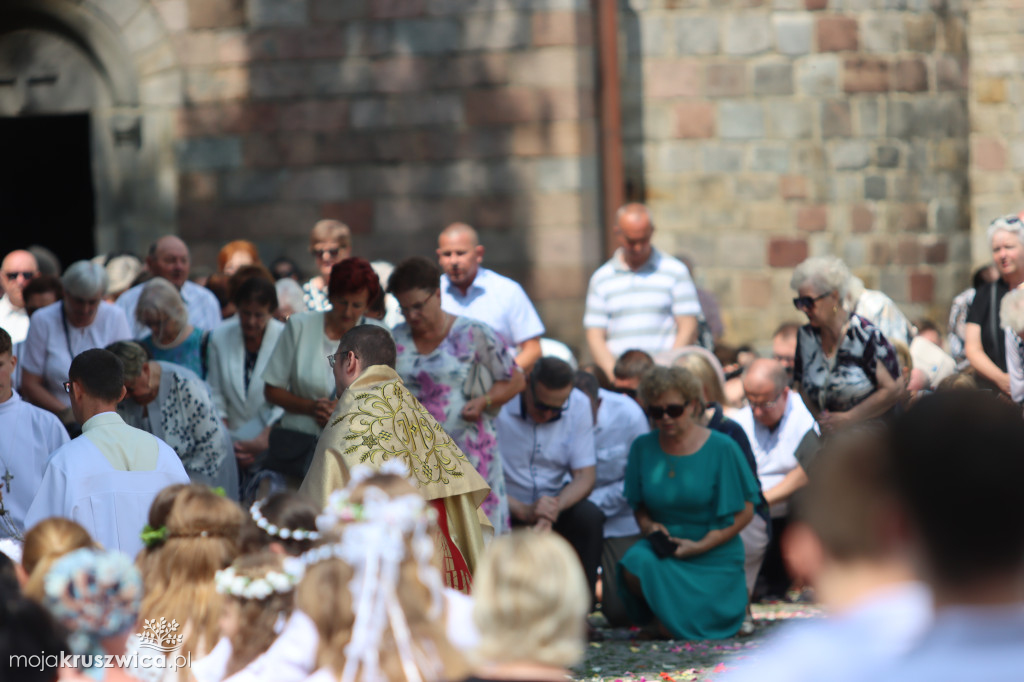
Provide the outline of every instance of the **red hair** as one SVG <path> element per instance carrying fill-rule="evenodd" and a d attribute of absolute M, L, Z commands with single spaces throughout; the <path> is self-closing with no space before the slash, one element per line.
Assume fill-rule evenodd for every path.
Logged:
<path fill-rule="evenodd" d="M 368 261 L 358 257 L 352 257 L 341 261 L 332 267 L 328 285 L 328 295 L 353 294 L 364 290 L 368 292 L 368 302 L 372 302 L 379 294 L 381 290 L 379 278 Z"/>
<path fill-rule="evenodd" d="M 252 264 L 257 265 L 261 264 L 260 256 L 256 247 L 252 242 L 245 240 L 236 240 L 228 243 L 219 251 L 218 258 L 218 272 L 223 272 L 225 267 L 231 258 L 238 252 L 246 252 L 252 259 Z"/>

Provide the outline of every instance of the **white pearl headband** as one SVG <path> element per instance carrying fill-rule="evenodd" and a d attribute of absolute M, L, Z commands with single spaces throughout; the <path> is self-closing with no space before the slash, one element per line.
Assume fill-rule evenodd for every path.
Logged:
<path fill-rule="evenodd" d="M 320 533 L 312 530 L 281 528 L 270 522 L 261 512 L 261 507 L 264 501 L 257 501 L 250 508 L 250 514 L 257 526 L 269 535 L 285 540 L 295 540 L 299 541 L 308 540 L 316 540 L 320 538 Z"/>

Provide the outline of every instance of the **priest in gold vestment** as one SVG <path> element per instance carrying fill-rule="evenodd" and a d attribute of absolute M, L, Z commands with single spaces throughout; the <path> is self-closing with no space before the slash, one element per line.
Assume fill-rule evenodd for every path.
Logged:
<path fill-rule="evenodd" d="M 449 587 L 468 593 L 472 574 L 483 550 L 483 533 L 493 531 L 479 507 L 490 491 L 489 486 L 442 427 L 406 388 L 395 370 L 396 349 L 394 341 L 385 328 L 362 324 L 343 335 L 331 360 L 340 397 L 335 410 L 321 435 L 309 470 L 299 490 L 323 509 L 331 492 L 343 488 L 348 482 L 350 468 L 358 464 L 378 468 L 384 462 L 398 458 L 409 466 L 411 478 L 438 513 L 439 533 L 436 540 L 446 582 Z"/>

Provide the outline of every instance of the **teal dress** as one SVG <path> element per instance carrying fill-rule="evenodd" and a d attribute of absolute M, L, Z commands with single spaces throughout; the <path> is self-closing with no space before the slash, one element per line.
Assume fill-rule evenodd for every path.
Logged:
<path fill-rule="evenodd" d="M 682 639 L 716 639 L 734 636 L 743 622 L 747 601 L 742 540 L 738 535 L 706 553 L 685 559 L 657 557 L 647 539 L 637 542 L 620 561 L 617 584 L 630 617 L 635 623 L 644 624 L 656 617 L 673 636 Z M 712 432 L 700 450 L 688 456 L 674 456 L 663 452 L 656 431 L 634 440 L 627 464 L 624 490 L 625 498 L 634 509 L 643 507 L 654 521 L 665 525 L 671 536 L 698 541 L 712 530 L 728 527 L 747 502 L 757 505 L 760 498 L 758 485 L 735 442 L 720 433 Z M 639 578 L 644 596 L 641 600 L 627 590 L 622 575 L 623 568 Z"/>
<path fill-rule="evenodd" d="M 202 379 L 206 379 L 206 365 L 204 356 L 205 346 L 204 340 L 205 332 L 197 327 L 180 345 L 169 349 L 157 347 L 149 335 L 138 342 L 145 347 L 153 360 L 169 362 L 185 367 L 197 374 Z"/>

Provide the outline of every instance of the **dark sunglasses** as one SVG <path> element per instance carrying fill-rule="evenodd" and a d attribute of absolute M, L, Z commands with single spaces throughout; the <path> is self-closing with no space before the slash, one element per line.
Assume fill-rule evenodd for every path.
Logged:
<path fill-rule="evenodd" d="M 801 311 L 811 309 L 816 302 L 830 295 L 833 292 L 830 291 L 816 297 L 804 296 L 793 298 L 793 304 L 796 309 Z"/>
<path fill-rule="evenodd" d="M 26 271 L 21 272 L 15 271 L 10 272 L 5 272 L 4 275 L 8 281 L 13 281 L 20 277 L 21 277 L 27 281 L 31 280 L 35 275 L 37 273 Z"/>
<path fill-rule="evenodd" d="M 541 402 L 537 397 L 535 387 L 535 383 L 531 382 L 531 394 L 533 401 L 534 407 L 539 411 L 551 413 L 555 416 L 560 416 L 565 409 L 565 405 L 554 406 Z"/>
<path fill-rule="evenodd" d="M 333 248 L 329 249 L 314 249 L 310 252 L 318 259 L 322 259 L 326 256 L 333 258 L 339 254 L 341 250 L 340 248 Z"/>
<path fill-rule="evenodd" d="M 612 390 L 617 393 L 627 396 L 631 398 L 636 399 L 638 394 L 637 389 L 616 387 Z"/>
<path fill-rule="evenodd" d="M 664 407 L 654 406 L 647 408 L 647 413 L 650 418 L 656 421 L 662 419 L 666 414 L 671 418 L 677 418 L 683 415 L 688 404 L 672 404 Z"/>

